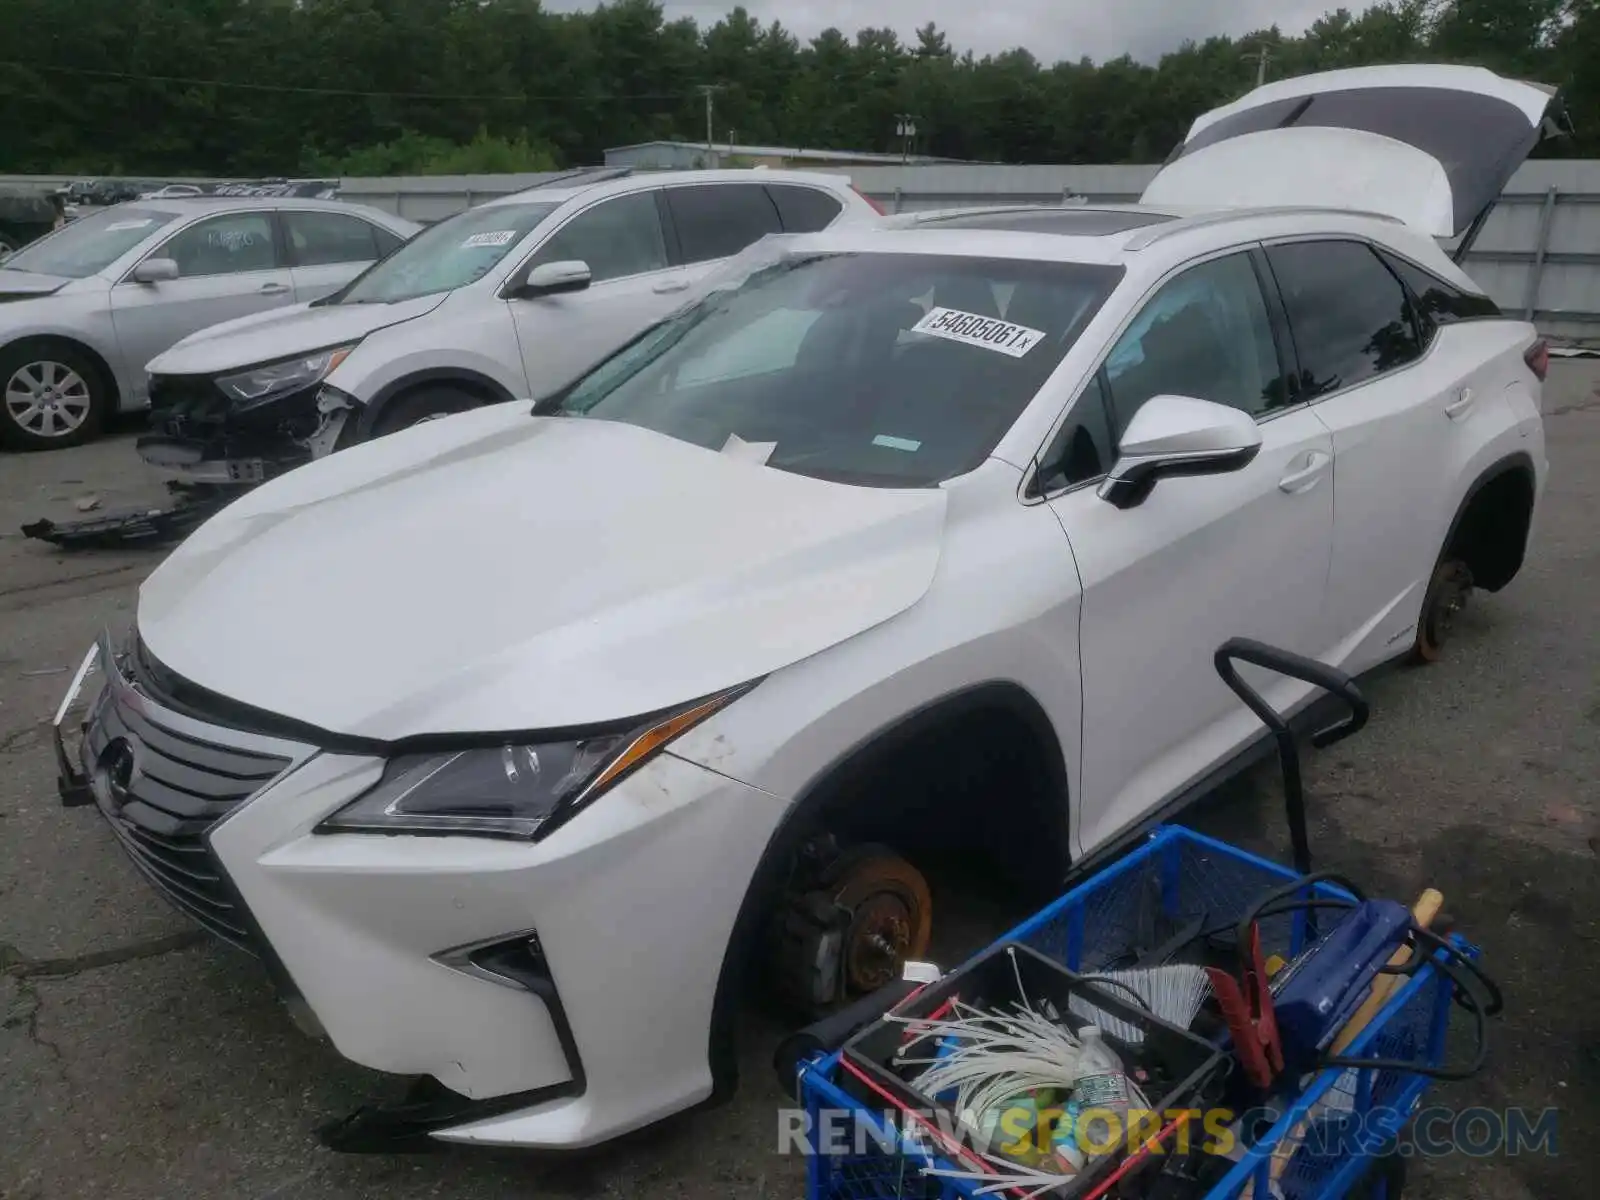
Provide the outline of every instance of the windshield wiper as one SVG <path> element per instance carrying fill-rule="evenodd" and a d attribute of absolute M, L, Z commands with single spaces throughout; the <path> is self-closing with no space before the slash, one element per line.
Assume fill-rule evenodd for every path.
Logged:
<path fill-rule="evenodd" d="M 614 381 L 583 410 L 571 411 L 564 407 L 567 400 L 590 375 L 628 353 L 643 341 L 661 330 L 669 322 L 661 322 L 649 327 L 609 358 L 601 361 L 587 374 L 535 403 L 530 416 L 582 416 L 642 371 L 657 361 L 668 350 L 677 345 L 689 331 L 700 324 L 717 309 L 714 305 L 707 303 L 688 314 L 675 318 L 680 324 L 657 344 L 647 356 Z"/>

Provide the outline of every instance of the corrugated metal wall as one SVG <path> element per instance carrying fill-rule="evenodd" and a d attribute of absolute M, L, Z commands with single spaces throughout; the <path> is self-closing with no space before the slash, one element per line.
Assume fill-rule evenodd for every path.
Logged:
<path fill-rule="evenodd" d="M 1600 344 L 1600 161 L 1542 161 L 1528 163 L 1515 175 L 1468 258 L 1468 268 L 1505 309 L 1536 319 L 1546 334 L 1561 341 Z M 1001 204 L 1057 203 L 1075 196 L 1101 201 L 1136 200 L 1157 168 L 1153 166 L 1014 166 L 942 164 L 914 166 L 860 166 L 837 170 L 892 212 Z M 380 207 L 424 223 L 436 221 L 482 201 L 550 180 L 551 175 L 485 175 L 445 177 L 349 178 L 342 181 L 340 197 Z M 0 182 L 65 183 L 65 177 L 0 177 Z"/>

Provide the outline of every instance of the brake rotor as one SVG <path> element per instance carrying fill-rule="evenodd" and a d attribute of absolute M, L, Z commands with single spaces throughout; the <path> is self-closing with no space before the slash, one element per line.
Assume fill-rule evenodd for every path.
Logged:
<path fill-rule="evenodd" d="M 931 897 L 924 877 L 908 862 L 882 847 L 863 846 L 852 849 L 831 866 L 827 874 L 827 889 L 836 907 L 849 913 L 842 950 L 842 975 L 846 993 L 860 995 L 882 988 L 898 977 L 904 962 L 925 956 L 931 935 Z"/>
<path fill-rule="evenodd" d="M 1459 560 L 1448 560 L 1439 564 L 1431 581 L 1424 604 L 1416 642 L 1416 654 L 1424 662 L 1437 662 L 1442 656 L 1444 647 L 1454 632 L 1456 618 L 1466 608 L 1473 586 L 1473 577 L 1467 565 Z"/>

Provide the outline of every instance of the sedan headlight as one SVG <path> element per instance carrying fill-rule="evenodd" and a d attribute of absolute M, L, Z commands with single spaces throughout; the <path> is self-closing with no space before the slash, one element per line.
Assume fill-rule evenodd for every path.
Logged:
<path fill-rule="evenodd" d="M 474 835 L 534 841 L 548 834 L 672 741 L 754 686 L 744 685 L 664 716 L 648 718 L 632 728 L 571 740 L 511 742 L 497 746 L 400 756 L 390 760 L 381 780 L 372 789 L 323 822 L 316 832 L 343 832 Z"/>
<path fill-rule="evenodd" d="M 262 365 L 243 372 L 217 379 L 217 386 L 241 409 L 249 409 L 271 401 L 281 396 L 313 386 L 333 371 L 356 348 L 354 343 L 294 358 Z"/>

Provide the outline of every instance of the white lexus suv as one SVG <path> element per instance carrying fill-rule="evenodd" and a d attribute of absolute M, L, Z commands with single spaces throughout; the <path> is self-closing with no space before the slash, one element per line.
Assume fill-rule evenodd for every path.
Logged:
<path fill-rule="evenodd" d="M 1138 206 L 982 211 L 767 240 L 703 295 L 549 398 L 490 406 L 370 442 L 267 483 L 200 527 L 142 586 L 134 629 L 91 650 L 56 719 L 65 798 L 96 806 L 149 880 L 204 926 L 263 957 L 297 1013 L 355 1062 L 425 1081 L 406 1106 L 368 1110 L 329 1133 L 336 1146 L 408 1137 L 557 1148 L 593 1144 L 708 1099 L 732 1082 L 729 1035 L 741 978 L 758 970 L 789 995 L 821 1002 L 874 986 L 925 944 L 930 913 L 919 865 L 944 844 L 1042 886 L 1240 761 L 1263 731 L 1212 671 L 1213 648 L 1242 635 L 1357 673 L 1415 651 L 1431 656 L 1468 585 L 1495 592 L 1517 575 L 1548 470 L 1539 404 L 1546 359 L 1533 327 L 1504 315 L 1437 245 L 1473 224 L 1536 138 L 1554 102 L 1548 90 L 1442 65 L 1341 73 L 1274 84 L 1202 120 Z M 1278 677 L 1260 685 L 1280 712 L 1304 706 L 1308 686 Z"/>

